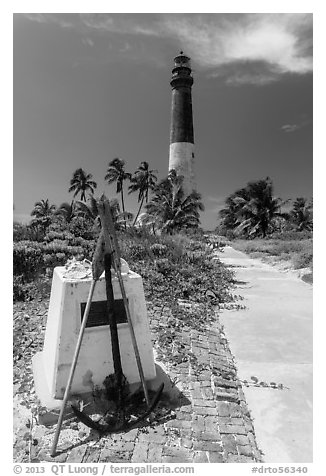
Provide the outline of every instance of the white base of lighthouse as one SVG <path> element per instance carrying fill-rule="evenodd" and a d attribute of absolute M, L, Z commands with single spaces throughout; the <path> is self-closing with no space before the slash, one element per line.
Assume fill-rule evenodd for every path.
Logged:
<path fill-rule="evenodd" d="M 195 188 L 194 173 L 194 144 L 187 142 L 176 142 L 171 144 L 170 143 L 169 164 L 169 171 L 173 169 L 178 173 L 176 174 L 184 176 L 183 188 L 186 196 L 190 194 Z"/>

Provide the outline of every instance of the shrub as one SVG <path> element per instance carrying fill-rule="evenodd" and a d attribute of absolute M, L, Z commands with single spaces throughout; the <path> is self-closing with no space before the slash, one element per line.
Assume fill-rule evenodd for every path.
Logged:
<path fill-rule="evenodd" d="M 22 276 L 25 282 L 30 281 L 35 278 L 42 269 L 43 265 L 42 245 L 36 242 L 28 241 L 22 241 L 14 244 L 13 255 L 13 272 L 15 276 Z"/>
<path fill-rule="evenodd" d="M 13 226 L 13 240 L 14 242 L 25 241 L 37 241 L 39 242 L 43 240 L 44 236 L 44 232 L 36 226 L 31 225 L 27 225 L 19 223 L 14 223 Z"/>
<path fill-rule="evenodd" d="M 311 250 L 305 250 L 303 251 L 293 258 L 293 264 L 295 269 L 306 268 L 310 267 L 311 269 L 313 266 L 313 251 Z"/>
<path fill-rule="evenodd" d="M 281 233 L 274 233 L 267 239 L 275 239 L 288 241 L 289 240 L 300 240 L 311 239 L 313 236 L 312 232 L 306 230 L 302 231 L 288 230 L 289 231 L 284 231 Z"/>
<path fill-rule="evenodd" d="M 94 239 L 95 233 L 94 229 L 94 224 L 93 220 L 90 219 L 85 217 L 79 216 L 75 216 L 77 217 L 72 218 L 71 222 L 68 225 L 68 231 L 75 237 L 81 237 L 87 240 L 91 240 Z"/>
<path fill-rule="evenodd" d="M 159 243 L 155 243 L 149 247 L 154 256 L 159 257 L 160 257 L 164 256 L 167 252 L 167 246 L 163 244 Z"/>
<path fill-rule="evenodd" d="M 37 290 L 34 284 L 34 282 L 26 283 L 24 279 L 24 276 L 14 276 L 13 281 L 13 300 L 16 301 L 28 301 L 33 300 L 37 291 Z"/>
<path fill-rule="evenodd" d="M 143 244 L 139 243 L 135 242 L 137 243 L 126 243 L 124 247 L 124 254 L 125 258 L 127 261 L 142 260 L 148 257 L 148 252 L 146 248 Z"/>
<path fill-rule="evenodd" d="M 74 239 L 74 235 L 68 231 L 66 230 L 62 231 L 48 231 L 44 238 L 44 241 L 49 242 L 56 240 L 61 240 L 69 242 L 70 241 Z"/>

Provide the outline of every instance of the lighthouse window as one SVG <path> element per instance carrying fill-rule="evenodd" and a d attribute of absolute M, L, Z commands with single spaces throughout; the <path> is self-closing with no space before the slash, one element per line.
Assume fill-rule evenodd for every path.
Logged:
<path fill-rule="evenodd" d="M 194 158 L 194 152 L 192 152 L 192 158 Z"/>

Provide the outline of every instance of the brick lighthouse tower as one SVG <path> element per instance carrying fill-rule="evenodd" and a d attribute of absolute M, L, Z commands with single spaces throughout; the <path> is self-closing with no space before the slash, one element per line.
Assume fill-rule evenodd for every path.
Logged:
<path fill-rule="evenodd" d="M 169 158 L 169 170 L 175 169 L 178 175 L 184 175 L 183 187 L 185 195 L 189 195 L 195 188 L 194 175 L 194 137 L 193 126 L 192 103 L 192 90 L 193 80 L 190 59 L 181 51 L 179 55 L 174 58 L 174 67 L 172 70 L 172 77 L 170 83 L 172 90 L 172 101 Z"/>

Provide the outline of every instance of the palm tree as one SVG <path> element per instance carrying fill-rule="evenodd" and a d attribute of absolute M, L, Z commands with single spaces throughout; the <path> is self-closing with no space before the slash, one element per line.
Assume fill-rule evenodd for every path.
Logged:
<path fill-rule="evenodd" d="M 307 198 L 299 197 L 294 201 L 292 210 L 290 212 L 290 216 L 291 220 L 295 225 L 298 231 L 309 230 L 307 231 L 312 231 L 313 227 L 313 216 L 312 207 L 313 209 L 312 201 L 308 202 Z"/>
<path fill-rule="evenodd" d="M 227 207 L 220 211 L 220 215 L 222 218 L 222 225 L 229 229 L 233 229 L 234 232 L 239 235 L 243 234 L 250 237 L 259 236 L 266 237 L 270 225 L 276 217 L 284 217 L 284 213 L 281 213 L 280 208 L 283 203 L 281 199 L 273 197 L 273 185 L 271 180 L 268 176 L 266 179 L 248 183 L 246 187 L 237 191 L 228 197 L 226 201 Z"/>
<path fill-rule="evenodd" d="M 90 191 L 92 195 L 97 187 L 97 183 L 92 180 L 92 174 L 87 174 L 81 167 L 73 173 L 73 177 L 70 181 L 70 185 L 69 192 L 74 191 L 73 197 L 76 197 L 81 192 L 81 200 L 86 202 L 86 191 Z"/>
<path fill-rule="evenodd" d="M 240 199 L 248 200 L 249 198 L 248 192 L 246 188 L 243 188 L 238 190 L 232 194 L 226 199 L 225 203 L 226 207 L 219 211 L 219 214 L 222 219 L 221 225 L 223 229 L 230 230 L 234 230 L 238 224 L 238 215 L 241 208 Z"/>
<path fill-rule="evenodd" d="M 31 221 L 32 225 L 41 226 L 44 230 L 51 224 L 56 208 L 55 204 L 51 206 L 48 199 L 44 200 L 43 199 L 40 201 L 35 203 L 34 207 L 30 215 L 36 217 Z"/>
<path fill-rule="evenodd" d="M 123 191 L 123 184 L 125 180 L 131 180 L 131 174 L 125 171 L 124 166 L 125 168 L 125 161 L 118 158 L 114 158 L 109 164 L 105 178 L 109 184 L 116 182 L 117 184 L 116 193 L 120 193 L 121 197 L 122 213 L 125 214 L 124 194 Z"/>
<path fill-rule="evenodd" d="M 154 190 L 157 180 L 156 176 L 154 173 L 158 170 L 149 170 L 149 165 L 147 161 L 143 161 L 135 172 L 133 177 L 130 178 L 131 184 L 129 187 L 129 193 L 132 193 L 138 191 L 138 202 L 140 205 L 134 221 L 133 225 L 135 225 L 139 215 L 144 202 L 148 203 L 149 193 L 150 190 Z"/>
<path fill-rule="evenodd" d="M 88 201 L 88 204 L 84 202 L 80 201 L 76 201 L 76 214 L 80 216 L 81 215 L 89 219 L 94 222 L 99 220 L 99 216 L 97 202 L 95 198 L 91 196 Z M 116 229 L 120 229 L 122 223 L 124 225 L 127 220 L 132 220 L 133 216 L 130 212 L 121 213 L 119 203 L 117 199 L 113 199 L 109 201 L 110 205 L 111 213 L 113 220 Z M 99 222 L 97 223 L 99 226 Z"/>
<path fill-rule="evenodd" d="M 56 210 L 55 215 L 62 217 L 66 223 L 70 223 L 73 218 L 77 215 L 77 211 L 76 202 L 72 201 L 70 204 L 67 202 L 62 203 L 58 209 Z"/>
<path fill-rule="evenodd" d="M 50 199 L 43 200 L 43 199 L 40 201 L 35 203 L 34 208 L 31 213 L 31 216 L 35 216 L 36 218 L 40 218 L 52 216 L 56 210 L 56 206 L 54 205 L 50 205 L 49 200 Z"/>
<path fill-rule="evenodd" d="M 151 201 L 146 205 L 147 213 L 154 220 L 161 231 L 170 234 L 174 231 L 179 231 L 184 228 L 195 228 L 199 226 L 199 211 L 203 211 L 204 207 L 201 201 L 201 195 L 195 191 L 186 197 L 182 186 L 183 180 L 183 176 L 178 176 L 175 170 L 171 170 L 167 178 L 160 182 L 154 191 L 155 194 Z"/>

